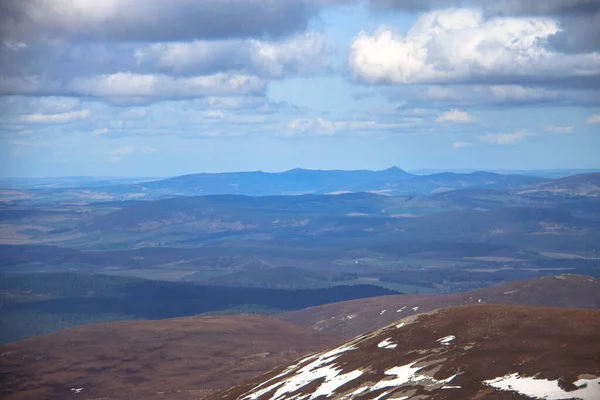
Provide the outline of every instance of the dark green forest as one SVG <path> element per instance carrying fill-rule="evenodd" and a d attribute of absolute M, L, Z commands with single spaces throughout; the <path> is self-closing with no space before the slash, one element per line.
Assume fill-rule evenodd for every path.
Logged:
<path fill-rule="evenodd" d="M 327 303 L 397 293 L 381 287 L 366 285 L 341 286 L 319 289 L 293 290 L 210 286 L 184 282 L 170 282 L 93 274 L 59 273 L 35 273 L 27 274 L 3 275 L 0 281 L 0 342 L 4 343 L 77 325 L 106 321 L 137 319 L 160 319 L 185 316 L 239 313 L 258 313 L 271 314 L 275 312 L 299 309 Z"/>

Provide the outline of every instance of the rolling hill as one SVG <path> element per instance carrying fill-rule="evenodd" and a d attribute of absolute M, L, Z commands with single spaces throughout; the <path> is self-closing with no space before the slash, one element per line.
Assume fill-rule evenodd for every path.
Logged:
<path fill-rule="evenodd" d="M 439 295 L 395 295 L 334 303 L 281 314 L 278 318 L 301 326 L 347 338 L 353 337 L 387 325 L 407 315 L 412 315 L 452 306 L 471 304 L 493 304 L 583 308 L 600 308 L 600 280 L 582 275 L 557 275 L 506 283 L 487 288 L 469 292 Z"/>
<path fill-rule="evenodd" d="M 338 338 L 298 327 L 275 319 L 262 316 L 240 315 L 224 317 L 192 317 L 155 321 L 136 321 L 104 323 L 73 328 L 1 346 L 0 397 L 5 400 L 54 399 L 59 400 L 72 399 L 198 399 L 209 393 L 243 381 L 309 353 L 320 350 L 339 342 Z M 81 388 L 81 394 L 71 390 Z"/>
<path fill-rule="evenodd" d="M 283 366 L 248 382 L 211 396 L 211 400 L 239 400 L 328 399 L 350 400 L 411 399 L 430 400 L 483 399 L 572 399 L 597 400 L 600 395 L 600 310 L 558 309 L 516 306 L 470 305 L 449 308 L 402 319 L 375 332 L 356 337 L 338 346 L 296 361 L 288 366 Z"/>
<path fill-rule="evenodd" d="M 523 193 L 532 194 L 545 194 L 549 193 L 554 194 L 570 196 L 585 196 L 596 197 L 600 196 L 600 173 L 596 172 L 590 173 L 578 174 L 560 178 L 549 181 L 524 190 Z"/>

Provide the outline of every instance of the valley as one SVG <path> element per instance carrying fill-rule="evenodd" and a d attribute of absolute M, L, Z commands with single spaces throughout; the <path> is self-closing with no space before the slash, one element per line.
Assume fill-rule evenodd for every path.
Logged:
<path fill-rule="evenodd" d="M 0 336 L 2 399 L 72 398 L 109 399 L 299 399 L 329 393 L 329 398 L 401 398 L 412 396 L 441 399 L 476 398 L 493 394 L 497 398 L 521 398 L 532 393 L 505 390 L 520 379 L 537 379 L 553 386 L 560 368 L 570 371 L 562 390 L 595 395 L 597 368 L 578 361 L 584 351 L 594 360 L 599 356 L 582 341 L 593 341 L 600 307 L 600 202 L 597 173 L 550 178 L 482 173 L 414 176 L 396 168 L 379 172 L 294 170 L 281 174 L 207 174 L 144 182 L 69 179 L 54 186 L 44 182 L 22 182 L 4 189 L 0 207 Z M 532 346 L 555 346 L 560 342 L 564 353 L 556 370 L 539 369 L 549 361 L 547 352 L 526 352 Z M 548 328 L 554 323 L 584 327 L 574 336 Z M 482 359 L 491 355 L 499 360 L 493 368 L 481 368 Z M 549 331 L 538 343 L 532 332 Z M 290 369 L 268 372 L 291 363 Z M 395 348 L 413 349 L 395 355 Z M 506 352 L 517 343 L 516 353 Z"/>

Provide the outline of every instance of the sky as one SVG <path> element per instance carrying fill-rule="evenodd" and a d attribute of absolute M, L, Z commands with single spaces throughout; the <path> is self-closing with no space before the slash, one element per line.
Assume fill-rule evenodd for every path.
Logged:
<path fill-rule="evenodd" d="M 0 6 L 0 177 L 101 176 L 171 176 L 191 173 L 261 170 L 275 172 L 299 167 L 314 169 L 384 169 L 395 165 L 406 170 L 523 170 L 600 168 L 600 0 L 161 0 L 4 0 Z"/>

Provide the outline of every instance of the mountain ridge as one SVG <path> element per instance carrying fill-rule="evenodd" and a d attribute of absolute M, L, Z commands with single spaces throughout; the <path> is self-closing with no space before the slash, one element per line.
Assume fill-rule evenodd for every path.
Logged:
<path fill-rule="evenodd" d="M 600 338 L 600 310 L 560 309 L 537 307 L 489 305 L 468 305 L 448 308 L 405 318 L 371 333 L 363 334 L 340 345 L 281 367 L 248 382 L 210 396 L 209 400 L 272 400 L 295 399 L 371 400 L 390 399 L 450 400 L 461 399 L 571 399 L 596 400 L 600 394 L 600 347 L 596 346 Z"/>
<path fill-rule="evenodd" d="M 585 308 L 600 308 L 600 280 L 582 275 L 556 275 L 505 283 L 487 288 L 464 293 L 432 295 L 394 295 L 333 303 L 285 313 L 277 316 L 283 320 L 302 326 L 348 338 L 382 327 L 406 315 L 413 315 L 451 306 L 471 304 L 493 304 Z"/>

